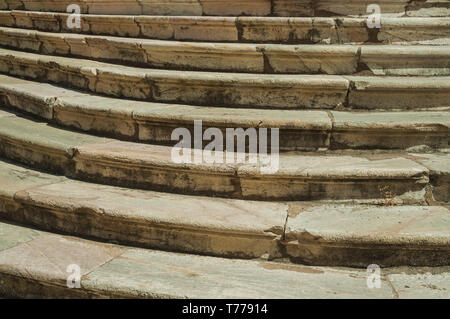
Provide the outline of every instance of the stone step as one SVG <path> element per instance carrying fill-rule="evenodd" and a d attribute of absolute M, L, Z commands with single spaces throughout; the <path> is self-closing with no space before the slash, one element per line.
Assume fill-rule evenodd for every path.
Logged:
<path fill-rule="evenodd" d="M 297 18 L 257 17 L 248 17 L 166 16 L 117 16 L 81 14 L 79 27 L 69 27 L 70 15 L 65 13 L 18 11 L 0 11 L 0 26 L 15 27 L 44 31 L 68 33 L 72 32 L 138 38 L 137 37 L 165 40 L 229 42 L 251 42 L 264 43 L 268 42 L 298 44 L 313 44 L 378 43 L 385 44 L 406 43 L 427 44 L 450 44 L 450 18 L 408 18 L 382 17 L 380 29 L 368 29 L 367 18 L 331 17 L 314 18 L 302 17 Z"/>
<path fill-rule="evenodd" d="M 91 60 L 43 55 L 5 49 L 0 49 L 0 72 L 12 75 L 44 81 L 117 97 L 160 102 L 189 104 L 211 106 L 226 106 L 256 108 L 293 109 L 334 109 L 346 106 L 351 109 L 404 109 L 448 107 L 450 99 L 450 77 L 391 77 L 363 76 L 247 74 L 146 69 L 105 63 Z"/>
<path fill-rule="evenodd" d="M 381 284 L 379 289 L 368 289 L 368 272 L 364 269 L 336 268 L 281 264 L 260 260 L 235 260 L 132 248 L 55 234 L 6 223 L 0 223 L 0 279 L 3 283 L 0 287 L 0 296 L 11 298 L 160 298 L 224 299 L 239 298 L 246 299 L 309 298 L 448 298 L 449 276 L 448 267 L 431 268 L 381 268 Z M 81 278 L 80 288 L 68 289 L 67 282 L 74 284 L 69 275 L 73 274 L 73 268 L 67 268 L 71 265 L 79 266 Z"/>
<path fill-rule="evenodd" d="M 77 5 L 82 13 L 124 15 L 122 14 L 145 15 L 168 15 L 215 16 L 219 15 L 234 16 L 244 15 L 249 16 L 317 16 L 362 15 L 370 15 L 373 11 L 368 9 L 369 2 L 358 0 L 228 0 L 219 1 L 215 0 L 132 0 L 111 1 L 95 0 L 0 0 L 0 9 L 14 9 L 63 12 L 67 11 L 69 5 Z M 450 5 L 448 0 L 431 0 L 421 1 L 399 0 L 379 0 L 375 3 L 380 6 L 380 12 L 385 15 L 412 16 L 449 16 Z"/>
<path fill-rule="evenodd" d="M 284 151 L 312 151 L 320 149 L 409 149 L 420 148 L 445 149 L 450 146 L 450 111 L 405 112 L 360 112 L 288 110 L 262 110 L 222 108 L 142 102 L 93 95 L 63 88 L 50 84 L 33 82 L 0 74 L 0 94 L 4 106 L 24 112 L 30 113 L 53 123 L 78 130 L 95 133 L 110 137 L 137 142 L 146 142 L 173 146 L 178 142 L 172 140 L 172 134 L 176 128 L 184 127 L 190 131 L 191 136 L 196 136 L 194 121 L 201 121 L 201 137 L 208 128 L 219 129 L 223 135 L 222 144 L 226 145 L 226 128 L 255 129 L 255 133 L 259 134 L 261 128 L 268 129 L 279 128 L 279 150 Z"/>
<path fill-rule="evenodd" d="M 262 156 L 249 153 L 217 152 L 213 154 L 187 149 L 183 152 L 174 147 L 119 141 L 65 130 L 50 126 L 46 123 L 17 116 L 3 110 L 0 122 L 0 154 L 5 158 L 24 164 L 84 180 L 120 186 L 178 193 L 260 200 L 341 200 L 377 203 L 392 202 L 406 204 L 421 204 L 432 199 L 432 192 L 435 188 L 441 201 L 448 201 L 447 187 L 449 170 L 448 163 L 449 154 L 425 154 L 431 158 L 417 154 L 401 153 L 358 152 L 345 154 L 333 153 L 285 153 Z"/>
<path fill-rule="evenodd" d="M 150 248 L 227 257 L 252 258 L 317 265 L 366 267 L 373 262 L 383 267 L 404 265 L 415 266 L 432 266 L 447 265 L 450 261 L 450 211 L 442 206 L 389 206 L 346 205 L 311 203 L 269 203 L 177 195 L 119 188 L 81 182 L 42 173 L 4 162 L 0 162 L 0 178 L 5 182 L 0 189 L 0 214 L 3 219 L 37 226 L 42 229 L 66 233 Z"/>
<path fill-rule="evenodd" d="M 0 27 L 0 46 L 52 55 L 72 56 L 139 66 L 167 69 L 256 73 L 313 74 L 349 75 L 362 72 L 373 75 L 450 75 L 450 46 L 443 46 L 341 45 L 297 45 L 261 44 L 204 43 L 151 40 L 63 33 L 53 33 L 22 29 Z"/>

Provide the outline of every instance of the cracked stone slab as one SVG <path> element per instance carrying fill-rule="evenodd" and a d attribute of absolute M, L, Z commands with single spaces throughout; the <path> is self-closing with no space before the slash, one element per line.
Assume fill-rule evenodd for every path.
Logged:
<path fill-rule="evenodd" d="M 0 252 L 0 272 L 10 275 L 45 282 L 53 282 L 54 284 L 65 285 L 70 273 L 66 270 L 71 265 L 76 265 L 80 267 L 82 277 L 91 272 L 97 268 L 108 262 L 123 252 L 122 248 L 105 244 L 88 241 L 72 237 L 67 237 L 44 234 L 36 238 L 14 247 Z"/>
<path fill-rule="evenodd" d="M 450 239 L 450 212 L 447 208 L 440 206 L 391 206 L 387 197 L 386 207 L 378 206 L 322 206 L 304 207 L 300 204 L 288 219 L 285 236 L 287 253 L 295 260 L 302 263 L 326 264 L 365 267 L 373 263 L 378 264 L 383 267 L 398 264 L 405 264 L 417 266 L 430 266 L 447 265 L 450 257 L 449 247 Z"/>
<path fill-rule="evenodd" d="M 450 276 L 448 272 L 442 272 L 440 273 L 432 270 L 428 271 L 425 269 L 418 273 L 413 273 L 407 270 L 402 273 L 391 274 L 387 276 L 398 294 L 400 299 L 448 299 L 450 296 Z"/>
<path fill-rule="evenodd" d="M 0 253 L 5 250 L 9 249 L 24 243 L 31 241 L 39 236 L 43 235 L 43 233 L 34 229 L 26 228 L 2 222 L 4 223 L 0 223 Z"/>
<path fill-rule="evenodd" d="M 36 187 L 49 184 L 58 183 L 65 180 L 65 178 L 53 175 L 51 175 L 32 170 L 6 162 L 0 160 L 0 179 L 2 186 L 0 190 L 0 194 L 2 197 L 13 198 L 15 194 L 19 191 Z"/>

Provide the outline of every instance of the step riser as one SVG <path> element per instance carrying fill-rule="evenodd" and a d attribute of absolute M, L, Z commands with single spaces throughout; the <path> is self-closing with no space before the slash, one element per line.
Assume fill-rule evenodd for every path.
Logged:
<path fill-rule="evenodd" d="M 195 105 L 295 109 L 316 108 L 332 109 L 347 105 L 351 108 L 360 109 L 388 109 L 440 107 L 447 107 L 450 97 L 449 82 L 444 81 L 429 83 L 424 88 L 419 84 L 412 87 L 409 82 L 405 81 L 393 88 L 375 81 L 374 85 L 370 85 L 372 78 L 330 76 L 326 79 L 310 76 L 311 82 L 304 76 L 285 75 L 282 79 L 272 77 L 258 78 L 254 77 L 241 79 L 236 75 L 223 73 L 214 77 L 196 73 L 197 79 L 174 71 L 161 72 L 149 70 L 145 73 L 138 69 L 117 66 L 112 68 L 105 64 L 105 68 L 92 62 L 90 68 L 87 60 L 83 60 L 87 65 L 83 68 L 66 58 L 48 58 L 44 56 L 17 57 L 5 53 L 0 56 L 0 72 L 58 84 L 112 96 L 159 102 L 194 104 Z M 64 61 L 64 66 L 56 61 Z"/>
<path fill-rule="evenodd" d="M 137 66 L 184 70 L 216 71 L 258 73 L 314 74 L 349 75 L 359 72 L 362 64 L 367 72 L 378 75 L 450 75 L 450 50 L 438 47 L 423 49 L 419 47 L 407 48 L 402 51 L 395 47 L 374 48 L 357 46 L 347 47 L 302 46 L 285 48 L 271 45 L 241 45 L 241 47 L 223 45 L 214 47 L 206 45 L 202 45 L 166 42 L 157 43 L 145 42 L 123 42 L 120 38 L 88 37 L 73 36 L 69 34 L 58 36 L 36 32 L 25 32 L 17 33 L 14 29 L 0 30 L 0 45 L 7 47 L 45 54 L 81 57 L 125 64 L 130 63 Z"/>
<path fill-rule="evenodd" d="M 363 247 L 358 248 L 354 247 L 340 247 L 336 245 L 328 246 L 326 244 L 321 246 L 312 244 L 302 243 L 291 247 L 287 246 L 287 250 L 291 256 L 297 256 L 290 258 L 290 262 L 308 265 L 316 265 L 339 266 L 345 264 L 352 267 L 366 267 L 375 261 L 382 261 L 383 267 L 397 265 L 421 266 L 442 265 L 448 265 L 450 261 L 449 256 L 441 250 L 446 250 L 449 246 L 431 248 L 426 250 L 415 250 L 413 249 L 406 251 L 400 247 L 395 247 L 394 245 L 384 246 L 373 246 L 368 249 Z"/>
<path fill-rule="evenodd" d="M 17 9 L 33 11 L 49 11 L 64 12 L 71 3 L 79 6 L 82 13 L 100 14 L 167 15 L 190 15 L 197 16 L 208 15 L 229 16 L 244 15 L 267 16 L 322 16 L 345 15 L 368 15 L 367 3 L 361 0 L 341 1 L 319 0 L 320 1 L 306 0 L 299 1 L 291 0 L 255 0 L 225 1 L 203 0 L 164 1 L 136 0 L 108 1 L 110 2 L 98 1 L 31 1 L 1 0 L 0 9 L 8 9 L 13 10 Z M 384 0 L 379 2 L 382 14 L 387 14 L 419 16 L 448 16 L 449 5 L 445 1 L 426 3 L 422 1 L 412 3 L 406 0 Z"/>
<path fill-rule="evenodd" d="M 61 13 L 57 14 L 38 13 L 14 11 L 0 11 L 0 25 L 51 32 L 80 33 L 166 40 L 230 42 L 284 43 L 295 44 L 314 44 L 318 43 L 329 44 L 364 43 L 401 43 L 410 42 L 425 43 L 432 41 L 436 43 L 448 43 L 450 36 L 449 26 L 450 22 L 448 18 L 436 19 L 427 19 L 383 18 L 381 29 L 368 29 L 366 18 L 347 18 L 343 19 L 325 18 L 285 18 L 269 19 L 245 17 L 234 18 L 180 17 L 117 17 L 80 15 L 80 28 L 76 29 L 68 28 L 66 24 L 69 15 Z"/>

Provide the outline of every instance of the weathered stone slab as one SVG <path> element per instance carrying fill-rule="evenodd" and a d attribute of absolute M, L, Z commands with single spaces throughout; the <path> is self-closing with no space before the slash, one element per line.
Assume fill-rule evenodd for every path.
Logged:
<path fill-rule="evenodd" d="M 171 42 L 144 41 L 140 45 L 145 51 L 148 60 L 148 64 L 155 67 L 194 70 L 232 71 L 239 72 L 260 73 L 264 73 L 264 61 L 262 53 L 258 51 L 254 45 L 240 44 L 217 44 L 195 43 Z"/>
<path fill-rule="evenodd" d="M 422 164 L 430 170 L 430 181 L 432 186 L 432 190 L 435 200 L 439 201 L 448 202 L 450 201 L 450 154 L 413 154 L 415 160 Z"/>
<path fill-rule="evenodd" d="M 3 28 L 3 26 L 0 30 L 0 40 L 3 45 L 14 48 L 21 49 L 36 51 L 40 49 L 40 42 L 36 36 L 36 32 L 31 30 L 25 30 L 13 28 Z"/>
<path fill-rule="evenodd" d="M 376 199 L 383 198 L 383 193 L 379 190 L 388 186 L 394 197 L 403 202 L 424 203 L 424 188 L 428 180 L 428 170 L 424 167 L 404 158 L 394 156 L 387 158 L 373 159 L 351 156 L 319 156 L 285 155 L 280 157 L 279 170 L 272 175 L 262 174 L 259 165 L 247 164 L 238 167 L 238 173 L 241 183 L 241 190 L 244 198 L 254 199 L 256 198 L 296 200 L 343 199 Z"/>
<path fill-rule="evenodd" d="M 417 146 L 424 145 L 437 148 L 443 148 L 448 147 L 449 140 L 450 120 L 450 116 L 449 112 L 377 112 L 365 113 L 335 112 L 331 112 L 334 119 L 331 145 L 336 148 L 345 147 L 356 148 L 363 147 L 401 149 Z"/>
<path fill-rule="evenodd" d="M 309 264 L 318 264 L 355 266 L 366 267 L 371 264 L 377 264 L 383 267 L 401 264 L 420 266 L 427 266 L 448 265 L 450 255 L 449 251 L 450 227 L 450 211 L 443 207 L 437 206 L 433 207 L 409 206 L 388 207 L 376 206 L 361 207 L 331 206 L 303 207 L 299 205 L 288 219 L 286 230 L 286 245 L 287 253 L 297 262 Z"/>
<path fill-rule="evenodd" d="M 331 16 L 352 15 L 356 16 L 367 15 L 373 12 L 370 11 L 368 13 L 368 5 L 371 4 L 370 1 L 364 0 L 342 0 L 338 1 L 334 0 L 318 0 L 315 6 L 315 15 L 326 15 Z M 401 16 L 405 13 L 405 9 L 409 2 L 408 0 L 380 0 L 375 4 L 379 5 L 382 14 L 387 15 L 392 14 Z"/>
<path fill-rule="evenodd" d="M 288 18 L 268 17 L 263 19 L 258 17 L 238 17 L 236 22 L 239 32 L 239 40 L 253 42 L 286 42 L 295 43 L 310 42 L 311 40 L 310 34 L 313 26 L 311 18 Z"/>
<path fill-rule="evenodd" d="M 340 75 L 347 74 L 352 74 L 356 72 L 358 64 L 358 46 L 352 46 L 307 45 L 297 46 L 274 45 L 266 45 L 261 47 L 272 72 L 277 73 L 316 74 L 319 73 Z"/>
<path fill-rule="evenodd" d="M 422 46 L 363 46 L 361 49 L 361 62 L 376 75 L 412 75 L 429 76 L 450 75 L 450 47 Z"/>
<path fill-rule="evenodd" d="M 22 118 L 2 118 L 0 121 L 0 151 L 3 156 L 9 159 L 14 160 L 24 164 L 33 165 L 59 173 L 70 173 L 72 166 L 71 158 L 73 155 L 75 147 L 83 144 L 107 142 L 108 140 L 103 138 L 67 131 L 51 127 L 47 123 L 35 122 Z"/>
<path fill-rule="evenodd" d="M 402 273 L 397 273 L 388 275 L 389 280 L 392 284 L 398 294 L 400 299 L 448 299 L 450 295 L 450 274 L 447 272 L 439 272 L 429 268 L 423 270 L 419 273 L 412 273 L 413 271 L 407 269 Z"/>
<path fill-rule="evenodd" d="M 88 24 L 90 32 L 94 34 L 100 34 L 116 36 L 129 37 L 138 37 L 140 33 L 140 29 L 133 16 L 104 15 L 88 14 L 90 15 L 84 15 L 82 20 L 83 24 Z"/>
<path fill-rule="evenodd" d="M 142 8 L 139 0 L 85 0 L 88 10 L 88 14 L 98 14 L 121 15 L 125 14 L 132 15 L 137 15 L 142 14 Z"/>
<path fill-rule="evenodd" d="M 82 96 L 74 97 L 59 97 L 55 103 L 54 107 L 55 121 L 59 124 L 85 131 L 97 132 L 118 137 L 123 137 L 132 138 L 136 136 L 137 130 L 135 122 L 132 118 L 133 112 L 149 106 L 148 102 L 129 101 L 120 99 L 115 99 L 87 94 Z"/>
<path fill-rule="evenodd" d="M 279 146 L 281 150 L 302 150 L 315 149 L 328 146 L 329 134 L 331 127 L 331 121 L 326 112 L 320 111 L 278 110 L 263 110 L 205 107 L 154 104 L 150 107 L 137 109 L 133 114 L 139 126 L 139 139 L 143 141 L 158 142 L 168 144 L 173 144 L 171 137 L 173 130 L 180 126 L 188 128 L 194 137 L 194 121 L 202 120 L 203 132 L 210 127 L 219 128 L 224 136 L 223 145 L 226 145 L 226 128 L 256 128 L 257 132 L 261 128 L 279 128 Z"/>
<path fill-rule="evenodd" d="M 450 77 L 380 77 L 346 76 L 346 78 L 351 81 L 351 87 L 349 95 L 349 105 L 354 108 L 383 109 L 407 109 L 448 106 L 450 98 Z"/>
<path fill-rule="evenodd" d="M 232 257 L 251 258 L 275 258 L 280 256 L 277 242 L 281 238 L 287 214 L 287 206 L 280 203 L 267 203 L 186 196 L 118 188 L 71 181 L 57 185 L 22 191 L 15 198 L 25 206 L 21 214 L 27 221 L 49 229 L 54 229 L 71 233 L 155 248 Z"/>
<path fill-rule="evenodd" d="M 299 109 L 304 108 L 332 108 L 343 104 L 347 95 L 348 82 L 340 76 L 329 76 L 325 77 L 310 75 L 297 76 L 289 75 L 278 76 L 272 75 L 258 75 L 219 73 L 209 74 L 193 72 L 183 74 L 166 71 L 152 74 L 147 73 L 147 78 L 154 83 L 153 98 L 158 101 L 167 102 L 182 102 L 190 104 L 233 106 L 263 107 Z"/>
<path fill-rule="evenodd" d="M 25 10 L 34 11 L 45 11 L 49 12 L 53 11 L 62 12 L 66 12 L 67 8 L 70 4 L 76 4 L 81 8 L 81 12 L 86 13 L 87 4 L 85 0 L 69 0 L 71 1 L 65 0 L 22 0 L 23 5 Z M 11 7 L 8 9 L 12 9 Z"/>
<path fill-rule="evenodd" d="M 66 179 L 65 178 L 47 174 L 32 170 L 3 161 L 0 161 L 0 179 L 2 186 L 0 190 L 0 195 L 6 198 L 13 198 L 15 194 L 19 191 L 36 187 L 49 184 L 58 183 Z"/>
<path fill-rule="evenodd" d="M 299 16 L 314 16 L 314 8 L 312 0 L 298 0 L 294 1 L 290 0 L 272 0 L 272 14 L 276 16 L 286 16 L 290 17 Z"/>
<path fill-rule="evenodd" d="M 178 0 L 174 1 L 166 0 L 141 0 L 140 3 L 142 7 L 142 14 L 146 15 L 163 16 L 201 16 L 203 13 L 202 4 L 197 0 Z"/>
<path fill-rule="evenodd" d="M 377 39 L 383 42 L 389 41 L 391 43 L 402 43 L 413 42 L 426 43 L 427 40 L 448 39 L 450 38 L 450 19 L 446 18 L 409 18 L 405 19 L 403 18 L 399 19 L 391 18 L 382 18 L 381 22 L 382 26 L 377 35 Z"/>
<path fill-rule="evenodd" d="M 238 196 L 239 186 L 237 179 L 234 175 L 235 169 L 234 165 L 223 164 L 219 165 L 204 163 L 199 164 L 189 163 L 175 163 L 171 157 L 171 147 L 130 143 L 117 141 L 109 143 L 86 146 L 77 148 L 78 152 L 75 158 L 76 171 L 75 175 L 97 181 L 102 181 L 116 185 L 130 187 L 137 187 L 161 191 L 182 191 L 186 193 L 192 193 L 209 195 L 218 194 L 233 196 Z"/>
<path fill-rule="evenodd" d="M 10 11 L 4 11 L 0 12 L 0 17 L 1 25 L 4 26 L 8 26 L 12 27 L 15 26 L 15 20 Z M 2 8 L 2 10 L 4 9 L 6 8 Z"/>
<path fill-rule="evenodd" d="M 5 104 L 10 107 L 14 107 L 23 111 L 37 115 L 42 118 L 49 120 L 53 120 L 53 106 L 57 97 L 72 97 L 81 96 L 82 93 L 61 88 L 45 83 L 37 83 L 16 78 L 9 77 L 4 75 L 0 75 L 0 92 L 5 95 Z"/>

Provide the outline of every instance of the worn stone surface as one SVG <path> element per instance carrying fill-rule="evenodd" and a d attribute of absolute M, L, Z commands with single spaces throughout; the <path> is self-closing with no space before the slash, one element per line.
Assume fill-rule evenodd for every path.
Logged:
<path fill-rule="evenodd" d="M 370 264 L 375 263 L 383 267 L 394 265 L 398 263 L 419 266 L 425 266 L 448 265 L 450 256 L 449 250 L 450 220 L 450 210 L 440 206 L 432 207 L 408 206 L 389 207 L 389 199 L 386 200 L 387 207 L 359 207 L 331 206 L 303 207 L 299 205 L 297 214 L 293 214 L 288 219 L 286 230 L 286 245 L 287 253 L 298 262 L 310 264 L 328 264 L 366 267 Z"/>
<path fill-rule="evenodd" d="M 381 188 L 389 187 L 394 197 L 406 203 L 423 203 L 424 188 L 428 180 L 428 169 L 408 159 L 392 156 L 385 158 L 371 159 L 362 157 L 348 156 L 299 156 L 287 155 L 280 157 L 279 169 L 276 173 L 269 175 L 262 174 L 259 166 L 252 164 L 246 164 L 238 167 L 238 174 L 241 180 L 241 190 L 245 198 L 267 198 L 271 199 L 280 198 L 291 200 L 346 199 L 377 199 L 382 197 Z"/>
<path fill-rule="evenodd" d="M 42 235 L 43 233 L 39 231 L 10 224 L 2 222 L 4 223 L 0 223 L 0 253 L 5 250 L 7 250 L 16 246 L 30 241 Z"/>
<path fill-rule="evenodd" d="M 266 203 L 196 197 L 117 188 L 71 181 L 23 191 L 16 194 L 16 199 L 24 205 L 25 220 L 43 226 L 47 229 L 53 229 L 110 240 L 141 245 L 156 248 L 244 258 L 265 256 L 272 258 L 280 257 L 277 242 L 282 234 L 287 213 L 287 206 L 280 203 Z"/>
<path fill-rule="evenodd" d="M 101 289 L 111 293 L 118 293 L 122 292 L 136 297 L 209 298 L 243 298 L 247 297 L 256 298 L 358 298 L 364 297 L 371 298 L 392 298 L 391 289 L 385 284 L 381 290 L 371 290 L 367 288 L 365 275 L 358 271 L 338 271 L 316 268 L 309 268 L 262 262 L 251 262 L 216 259 L 209 257 L 192 256 L 135 250 L 129 250 L 125 254 L 92 273 L 83 282 L 83 287 L 90 289 Z M 117 286 L 111 284 L 113 277 Z"/>
<path fill-rule="evenodd" d="M 388 275 L 389 281 L 393 284 L 400 299 L 448 299 L 450 296 L 450 278 L 448 272 L 442 272 L 427 268 L 418 272 L 413 272 L 409 269 L 404 270 L 400 269 L 394 274 Z"/>
<path fill-rule="evenodd" d="M 0 272 L 33 280 L 61 284 L 65 285 L 69 274 L 66 269 L 71 265 L 79 265 L 82 276 L 91 272 L 95 269 L 106 263 L 118 255 L 122 252 L 121 248 L 74 238 L 51 235 L 42 235 L 32 240 L 7 250 L 0 251 Z"/>
<path fill-rule="evenodd" d="M 363 46 L 361 49 L 361 62 L 365 64 L 375 75 L 420 75 L 425 76 L 450 75 L 450 48 L 445 46 L 439 47 L 425 46 Z"/>

